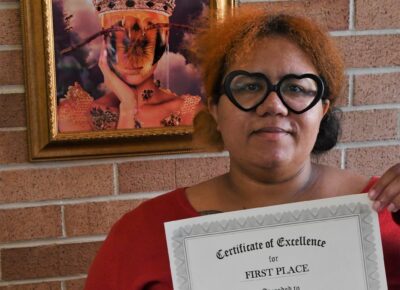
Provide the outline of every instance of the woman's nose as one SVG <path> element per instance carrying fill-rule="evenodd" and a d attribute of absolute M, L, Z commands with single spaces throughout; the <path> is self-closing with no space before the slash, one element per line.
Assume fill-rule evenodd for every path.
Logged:
<path fill-rule="evenodd" d="M 267 96 L 263 102 L 256 108 L 256 112 L 258 115 L 263 116 L 267 114 L 270 115 L 281 115 L 285 116 L 288 114 L 288 110 L 279 97 L 276 92 L 272 91 Z"/>

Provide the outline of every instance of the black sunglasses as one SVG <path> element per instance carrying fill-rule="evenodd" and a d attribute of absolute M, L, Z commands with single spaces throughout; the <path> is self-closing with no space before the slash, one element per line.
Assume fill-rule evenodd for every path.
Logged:
<path fill-rule="evenodd" d="M 307 111 L 316 105 L 323 96 L 325 91 L 325 86 L 322 78 L 313 74 L 301 74 L 303 75 L 288 74 L 281 78 L 277 84 L 272 84 L 270 80 L 263 74 L 258 72 L 252 73 L 241 70 L 237 70 L 229 73 L 224 79 L 223 86 L 225 93 L 233 104 L 240 109 L 244 111 L 249 111 L 253 110 L 263 103 L 271 92 L 276 92 L 278 96 L 287 109 L 296 114 L 301 114 Z"/>

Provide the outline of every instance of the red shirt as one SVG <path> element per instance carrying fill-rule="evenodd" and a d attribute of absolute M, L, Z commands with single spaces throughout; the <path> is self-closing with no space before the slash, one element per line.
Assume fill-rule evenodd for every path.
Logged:
<path fill-rule="evenodd" d="M 188 201 L 184 189 L 178 189 L 143 203 L 136 209 L 126 214 L 114 225 L 91 266 L 85 286 L 85 290 L 137 290 L 141 289 L 158 290 L 173 290 L 164 227 L 164 222 L 199 216 L 199 214 Z M 400 226 L 394 222 L 390 213 L 386 210 L 379 214 L 386 271 L 388 279 L 389 290 L 400 290 Z M 377 179 L 373 179 L 363 192 L 367 192 Z"/>

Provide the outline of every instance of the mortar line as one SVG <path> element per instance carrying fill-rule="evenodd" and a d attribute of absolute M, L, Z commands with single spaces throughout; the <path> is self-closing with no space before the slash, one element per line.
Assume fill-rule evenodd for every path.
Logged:
<path fill-rule="evenodd" d="M 4 210 L 19 209 L 37 207 L 51 206 L 76 205 L 88 203 L 104 202 L 121 201 L 131 201 L 147 199 L 153 198 L 172 190 L 174 189 L 167 189 L 163 191 L 143 193 L 126 193 L 118 195 L 111 195 L 98 197 L 78 198 L 74 199 L 54 200 L 34 201 L 22 202 L 4 203 L 0 204 L 0 210 Z"/>
<path fill-rule="evenodd" d="M 372 29 L 368 30 L 346 30 L 330 31 L 329 34 L 334 37 L 349 36 L 376 36 L 395 35 L 400 34 L 400 29 Z"/>
<path fill-rule="evenodd" d="M 0 94 L 21 94 L 25 93 L 25 89 L 23 85 L 1 85 L 0 88 Z"/>
<path fill-rule="evenodd" d="M 355 112 L 364 111 L 383 110 L 393 110 L 400 109 L 400 103 L 388 103 L 388 104 L 368 105 L 359 105 L 355 106 L 351 105 L 344 107 L 338 107 L 344 112 Z"/>
<path fill-rule="evenodd" d="M 339 149 L 359 149 L 366 148 L 381 147 L 385 147 L 400 146 L 400 140 L 388 140 L 386 141 L 372 141 L 358 142 L 344 143 L 340 143 L 334 148 Z"/>
<path fill-rule="evenodd" d="M 345 70 L 346 74 L 351 75 L 365 75 L 370 74 L 368 75 L 380 74 L 395 73 L 399 73 L 400 71 L 400 66 L 395 66 L 393 67 L 388 67 L 368 68 L 348 68 Z"/>
<path fill-rule="evenodd" d="M 47 282 L 57 282 L 68 281 L 73 280 L 84 279 L 88 276 L 85 274 L 79 274 L 81 275 L 67 276 L 62 277 L 40 278 L 28 279 L 20 280 L 4 281 L 0 281 L 0 287 L 5 286 L 12 286 L 23 285 L 40 283 Z"/>
<path fill-rule="evenodd" d="M 82 166 L 104 165 L 108 165 L 125 163 L 142 161 L 163 160 L 192 159 L 201 158 L 223 157 L 227 157 L 228 153 L 225 150 L 224 152 L 208 153 L 210 152 L 200 153 L 172 154 L 147 156 L 131 157 L 102 158 L 97 159 L 79 160 L 65 161 L 54 163 L 54 162 L 28 163 L 22 163 L 5 165 L 3 164 L 0 165 L 0 171 L 9 170 L 32 169 L 39 169 L 66 168 Z"/>
<path fill-rule="evenodd" d="M 4 3 L 0 3 L 0 10 L 2 10 L 15 9 L 20 7 L 20 4 L 17 2 L 2 2 Z"/>
<path fill-rule="evenodd" d="M 23 45 L 0 45 L 0 52 L 15 51 L 21 51 L 23 49 L 22 46 Z"/>
<path fill-rule="evenodd" d="M 354 30 L 355 28 L 355 4 L 354 0 L 349 0 L 349 30 Z"/>
<path fill-rule="evenodd" d="M 119 177 L 118 166 L 115 162 L 113 165 L 113 195 L 119 195 Z"/>
<path fill-rule="evenodd" d="M 344 148 L 342 149 L 341 150 L 341 169 L 345 169 L 346 168 L 345 164 L 346 160 L 346 152 Z"/>
<path fill-rule="evenodd" d="M 39 240 L 21 241 L 5 243 L 0 243 L 0 249 L 9 249 L 26 248 L 30 248 L 46 246 L 53 245 L 64 245 L 89 243 L 98 242 L 102 242 L 106 238 L 106 234 L 98 234 L 100 235 L 84 236 L 80 237 L 60 238 L 45 239 Z"/>
<path fill-rule="evenodd" d="M 354 82 L 355 78 L 354 75 L 350 75 L 349 78 L 349 90 L 348 94 L 349 92 L 348 99 L 348 106 L 353 106 L 354 94 L 355 90 L 354 89 Z"/>
<path fill-rule="evenodd" d="M 66 238 L 67 236 L 66 232 L 65 215 L 65 209 L 64 205 L 61 205 L 61 219 L 62 233 L 62 237 Z"/>
<path fill-rule="evenodd" d="M 0 132 L 16 132 L 25 131 L 28 129 L 25 127 L 6 127 L 4 128 L 0 128 Z"/>

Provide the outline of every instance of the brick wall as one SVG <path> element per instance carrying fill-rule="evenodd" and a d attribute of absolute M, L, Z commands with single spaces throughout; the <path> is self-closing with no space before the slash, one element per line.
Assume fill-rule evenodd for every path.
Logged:
<path fill-rule="evenodd" d="M 143 200 L 176 187 L 189 185 L 226 171 L 228 167 L 227 154 L 168 155 L 164 156 L 61 162 L 29 163 L 27 159 L 27 148 L 19 1 L 0 0 L 0 290 L 10 289 L 15 290 L 81 289 L 90 263 L 111 225 L 125 212 L 135 207 Z M 266 1 L 262 4 L 274 10 L 283 10 L 308 15 L 327 26 L 343 50 L 347 66 L 348 84 L 348 97 L 340 101 L 343 112 L 344 133 L 338 147 L 319 160 L 343 168 L 352 168 L 366 175 L 379 174 L 390 165 L 400 160 L 400 91 L 397 83 L 400 77 L 400 0 L 299 0 L 295 1 Z"/>

